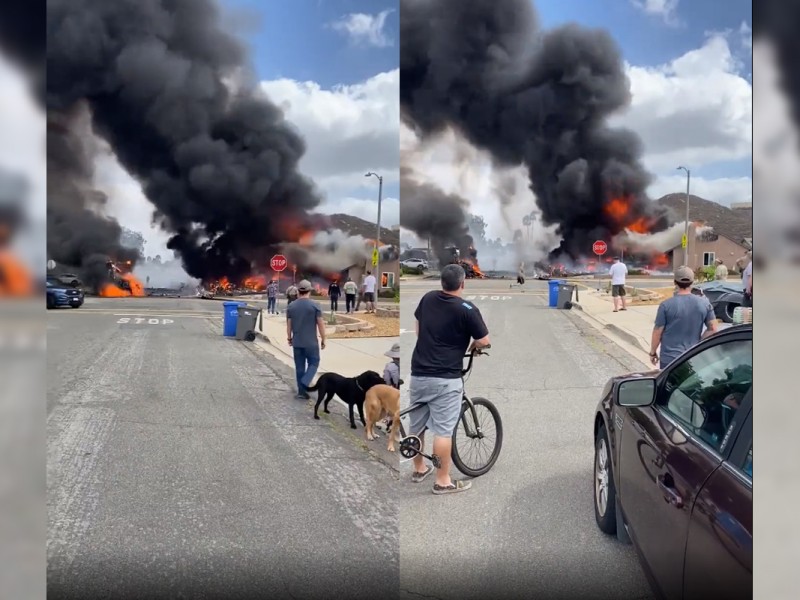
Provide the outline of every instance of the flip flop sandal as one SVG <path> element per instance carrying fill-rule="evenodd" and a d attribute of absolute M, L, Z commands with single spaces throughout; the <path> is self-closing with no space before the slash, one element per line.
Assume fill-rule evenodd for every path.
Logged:
<path fill-rule="evenodd" d="M 623 308 L 619 310 L 623 311 L 625 311 L 628 309 L 625 308 Z"/>
<path fill-rule="evenodd" d="M 614 309 L 613 312 L 620 312 L 616 309 Z"/>
<path fill-rule="evenodd" d="M 456 493 L 465 491 L 471 488 L 471 481 L 457 480 L 452 482 L 450 486 L 439 486 L 438 484 L 434 484 L 433 489 L 433 494 L 438 495 L 442 495 Z"/>
<path fill-rule="evenodd" d="M 433 470 L 433 466 L 428 466 L 425 472 L 420 473 L 415 471 L 412 475 L 411 480 L 414 483 L 419 483 L 423 481 Z"/>

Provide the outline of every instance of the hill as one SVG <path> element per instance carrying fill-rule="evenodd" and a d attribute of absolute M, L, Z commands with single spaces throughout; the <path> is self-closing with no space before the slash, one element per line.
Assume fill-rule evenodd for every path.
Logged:
<path fill-rule="evenodd" d="M 702 222 L 711 227 L 717 235 L 721 235 L 739 244 L 751 244 L 753 230 L 752 218 L 748 218 L 748 211 L 735 210 L 715 202 L 690 194 L 689 207 L 689 221 L 694 222 Z M 686 195 L 681 193 L 673 193 L 660 198 L 655 201 L 671 210 L 676 222 L 685 222 Z M 751 242 L 745 243 L 745 239 Z"/>
<path fill-rule="evenodd" d="M 374 240 L 376 233 L 376 223 L 367 221 L 356 216 L 343 214 L 334 214 L 328 216 L 330 224 L 334 228 L 339 229 L 350 235 L 359 235 L 367 239 Z M 399 247 L 400 241 L 399 236 L 399 232 L 381 226 L 381 237 L 380 241 L 382 245 L 392 245 Z"/>

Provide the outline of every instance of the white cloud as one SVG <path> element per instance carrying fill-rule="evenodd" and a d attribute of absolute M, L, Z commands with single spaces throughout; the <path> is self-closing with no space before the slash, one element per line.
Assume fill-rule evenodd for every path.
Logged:
<path fill-rule="evenodd" d="M 739 73 L 739 63 L 732 54 L 726 37 L 719 33 L 708 38 L 702 47 L 688 52 L 667 64 L 656 66 L 628 66 L 627 71 L 631 83 L 632 105 L 611 122 L 631 128 L 639 134 L 645 146 L 647 166 L 656 172 L 673 169 L 682 164 L 695 168 L 718 162 L 744 159 L 751 155 L 752 139 L 752 84 Z"/>
<path fill-rule="evenodd" d="M 677 11 L 679 0 L 631 0 L 633 6 L 651 16 L 658 17 L 666 24 L 672 26 L 681 25 L 677 17 Z"/>
<path fill-rule="evenodd" d="M 352 43 L 377 47 L 388 47 L 393 45 L 393 41 L 388 36 L 384 30 L 387 17 L 394 10 L 384 10 L 376 15 L 357 13 L 349 14 L 330 24 L 331 29 L 347 35 Z"/>
<path fill-rule="evenodd" d="M 745 176 L 708 179 L 692 173 L 690 184 L 690 193 L 725 205 L 740 202 L 752 202 L 752 178 Z M 686 192 L 686 173 L 679 172 L 675 175 L 658 177 L 648 190 L 652 198 L 659 198 L 666 194 Z"/>

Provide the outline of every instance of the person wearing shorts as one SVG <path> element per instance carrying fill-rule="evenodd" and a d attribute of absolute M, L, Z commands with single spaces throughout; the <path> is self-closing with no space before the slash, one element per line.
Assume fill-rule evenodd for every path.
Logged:
<path fill-rule="evenodd" d="M 625 300 L 626 292 L 625 287 L 628 270 L 626 265 L 621 261 L 619 257 L 614 257 L 614 262 L 608 271 L 611 278 L 612 290 L 612 298 L 614 307 L 613 312 L 618 312 L 619 310 L 626 311 L 626 304 Z M 621 309 L 620 305 L 621 300 Z"/>
<path fill-rule="evenodd" d="M 375 296 L 377 280 L 371 271 L 367 271 L 367 276 L 365 277 L 363 285 L 364 289 L 364 300 L 366 304 L 366 313 L 375 313 Z"/>
<path fill-rule="evenodd" d="M 477 307 L 462 298 L 466 273 L 460 265 L 450 264 L 441 270 L 442 291 L 429 291 L 421 300 L 415 312 L 417 340 L 412 356 L 409 390 L 410 404 L 421 406 L 409 413 L 411 433 L 418 436 L 424 445 L 424 433 L 426 429 L 433 434 L 433 453 L 440 458 L 441 465 L 436 471 L 436 478 L 433 488 L 433 494 L 445 494 L 464 491 L 471 487 L 471 481 L 453 481 L 450 477 L 452 438 L 460 416 L 463 388 L 462 372 L 464 355 L 472 348 L 483 348 L 490 345 L 488 330 Z M 424 457 L 418 455 L 413 458 L 414 470 L 411 482 L 420 483 L 433 471 L 433 466 L 425 464 Z"/>

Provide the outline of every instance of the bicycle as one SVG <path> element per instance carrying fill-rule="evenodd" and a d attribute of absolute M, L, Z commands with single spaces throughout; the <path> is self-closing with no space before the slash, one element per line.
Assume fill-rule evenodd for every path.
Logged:
<path fill-rule="evenodd" d="M 502 447 L 503 435 L 502 421 L 498 409 L 487 399 L 481 397 L 471 398 L 463 391 L 459 422 L 453 433 L 451 456 L 453 463 L 460 472 L 469 477 L 478 477 L 487 473 L 494 465 L 498 458 Z M 400 434 L 399 453 L 408 460 L 419 454 L 429 460 L 437 468 L 441 468 L 441 459 L 433 454 L 429 455 L 423 452 L 420 436 L 425 430 L 417 434 L 407 435 L 402 422 L 403 417 L 421 408 L 421 404 L 414 404 L 400 412 Z M 492 440 L 494 445 L 490 452 L 487 461 L 473 466 L 468 465 L 460 448 L 459 435 L 462 430 L 466 437 L 465 442 L 471 442 L 470 449 L 474 448 L 479 444 Z M 470 359 L 467 365 L 462 371 L 462 381 L 465 381 L 472 369 L 475 354 L 488 355 L 484 350 L 474 350 L 463 358 Z M 478 408 L 486 408 L 492 421 L 483 424 L 478 416 Z M 490 423 L 493 427 L 495 435 L 491 435 Z"/>

